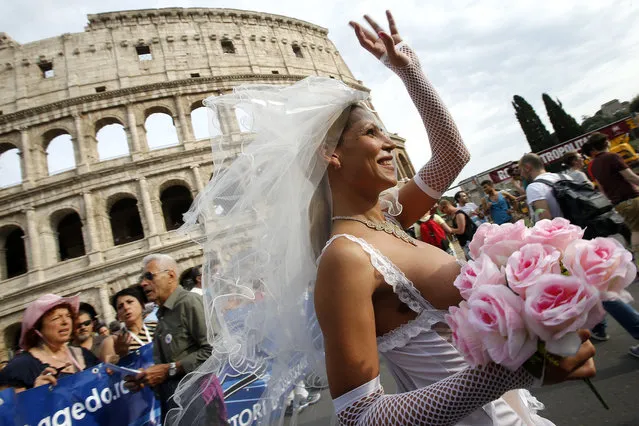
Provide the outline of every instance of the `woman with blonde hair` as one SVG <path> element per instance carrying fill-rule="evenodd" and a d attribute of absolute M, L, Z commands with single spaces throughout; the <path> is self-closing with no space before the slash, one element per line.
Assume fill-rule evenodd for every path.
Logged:
<path fill-rule="evenodd" d="M 175 396 L 181 408 L 169 414 L 168 424 L 188 425 L 201 414 L 191 402 L 205 395 L 199 382 L 203 374 L 261 376 L 267 368 L 270 374 L 261 402 L 264 423 L 275 422 L 285 397 L 306 374 L 327 375 L 338 420 L 345 425 L 502 425 L 553 424 L 536 415 L 529 394 L 519 390 L 505 400 L 500 397 L 509 390 L 530 387 L 536 380 L 525 368 L 512 372 L 496 364 L 471 369 L 449 341 L 443 313 L 463 299 L 452 284 L 461 268 L 455 259 L 443 251 L 415 240 L 403 232 L 429 210 L 470 159 L 453 119 L 423 72 L 416 54 L 401 39 L 392 16 L 388 11 L 389 33 L 367 16 L 372 31 L 351 22 L 360 44 L 402 79 L 428 131 L 432 157 L 416 176 L 398 190 L 394 152 L 396 147 L 369 104 L 367 91 L 334 80 L 311 77 L 286 87 L 260 85 L 236 87 L 233 94 L 209 98 L 204 102 L 214 113 L 221 109 L 242 109 L 253 134 L 236 159 L 227 167 L 221 167 L 186 216 L 185 231 L 200 225 L 206 234 L 204 271 L 205 308 L 209 316 L 219 318 L 220 334 L 209 334 L 213 348 L 212 356 L 197 373 L 182 382 Z M 545 378 L 539 381 L 547 384 L 594 375 L 593 346 L 586 340 L 576 356 L 561 360 L 559 367 L 547 366 Z M 246 230 L 238 240 L 249 249 L 211 274 L 208 265 L 234 225 Z M 244 322 L 236 327 L 219 315 L 219 308 L 231 296 L 246 300 Z M 401 393 L 386 396 L 379 382 L 379 355 L 384 357 Z M 266 298 L 256 303 L 254 292 L 246 283 L 261 281 Z M 225 136 L 217 140 L 221 145 L 229 142 Z"/>

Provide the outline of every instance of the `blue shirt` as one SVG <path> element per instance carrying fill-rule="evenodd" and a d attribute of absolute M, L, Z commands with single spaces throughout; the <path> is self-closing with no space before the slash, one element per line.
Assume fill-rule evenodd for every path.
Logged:
<path fill-rule="evenodd" d="M 510 222 L 512 220 L 512 216 L 508 212 L 509 206 L 503 195 L 500 193 L 498 193 L 497 201 L 492 201 L 488 196 L 487 201 L 489 203 L 491 215 L 493 219 L 494 223 L 499 225 Z"/>

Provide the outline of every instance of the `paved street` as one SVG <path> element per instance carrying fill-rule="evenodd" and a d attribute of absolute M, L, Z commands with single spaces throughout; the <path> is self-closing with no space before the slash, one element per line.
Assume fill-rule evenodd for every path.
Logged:
<path fill-rule="evenodd" d="M 615 425 L 622 426 L 639 426 L 639 360 L 628 355 L 627 351 L 629 346 L 636 343 L 612 318 L 608 317 L 610 341 L 596 344 L 597 352 L 596 360 L 598 371 L 597 377 L 592 380 L 610 407 L 610 411 L 605 410 L 583 382 L 573 382 L 536 390 L 533 394 L 547 406 L 543 415 L 558 425 L 581 426 Z M 307 426 L 329 425 L 333 406 L 326 390 L 321 401 L 302 412 L 300 416 L 300 424 Z M 395 388 L 393 381 L 386 370 L 382 368 L 382 379 L 386 392 L 394 392 Z M 629 288 L 635 299 L 639 302 L 639 284 L 635 283 Z"/>

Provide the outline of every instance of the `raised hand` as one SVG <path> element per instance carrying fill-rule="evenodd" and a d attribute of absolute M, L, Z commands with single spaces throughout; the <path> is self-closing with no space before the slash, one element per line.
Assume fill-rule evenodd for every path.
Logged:
<path fill-rule="evenodd" d="M 390 33 L 386 32 L 368 15 L 364 15 L 364 19 L 367 21 L 374 31 L 374 33 L 356 22 L 350 20 L 349 25 L 353 28 L 361 46 L 379 59 L 386 53 L 391 64 L 396 67 L 403 67 L 409 64 L 410 61 L 407 55 L 397 50 L 395 45 L 402 41 L 401 37 L 398 32 L 394 19 L 390 11 L 387 9 L 386 14 L 388 20 Z"/>

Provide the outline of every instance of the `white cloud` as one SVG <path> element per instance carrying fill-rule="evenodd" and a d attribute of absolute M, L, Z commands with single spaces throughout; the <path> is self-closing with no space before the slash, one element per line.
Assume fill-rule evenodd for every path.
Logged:
<path fill-rule="evenodd" d="M 551 131 L 541 99 L 543 91 L 561 100 L 568 112 L 578 119 L 583 115 L 592 115 L 605 102 L 614 98 L 628 100 L 639 92 L 639 32 L 633 30 L 639 20 L 639 2 L 634 0 L 601 1 L 551 0 L 505 2 L 494 0 L 466 1 L 398 2 L 393 9 L 400 31 L 418 53 L 429 76 L 452 111 L 473 156 L 471 162 L 461 174 L 464 178 L 520 156 L 528 147 L 510 104 L 514 93 L 523 96 L 532 104 Z M 388 129 L 406 138 L 408 153 L 417 168 L 431 155 L 421 122 L 399 80 L 359 47 L 347 23 L 348 19 L 359 19 L 363 13 L 369 12 L 381 21 L 388 3 L 376 0 L 343 2 L 279 0 L 268 3 L 254 0 L 239 0 L 234 2 L 154 1 L 139 0 L 134 4 L 137 9 L 160 7 L 229 7 L 274 13 L 303 19 L 328 28 L 332 39 L 356 77 L 372 89 L 373 99 Z M 76 0 L 5 2 L 0 27 L 18 41 L 23 43 L 70 32 L 81 32 L 86 22 L 86 14 L 131 8 L 131 2 L 118 0 L 100 4 L 93 4 Z"/>

